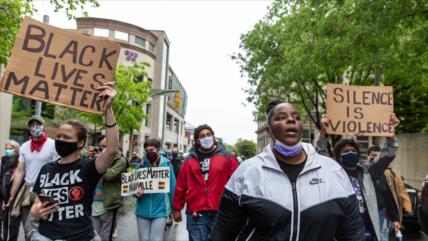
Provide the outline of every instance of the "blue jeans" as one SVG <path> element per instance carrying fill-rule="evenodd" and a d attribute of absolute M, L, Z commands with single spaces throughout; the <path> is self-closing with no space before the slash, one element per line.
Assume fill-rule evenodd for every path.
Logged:
<path fill-rule="evenodd" d="M 388 241 L 389 239 L 389 221 L 386 219 L 385 214 L 385 209 L 383 209 L 379 211 L 380 229 L 380 241 Z"/>
<path fill-rule="evenodd" d="M 140 241 L 162 241 L 164 238 L 165 229 L 166 225 L 167 218 L 165 217 L 149 219 L 147 218 L 143 218 L 136 216 L 137 222 L 139 238 Z"/>
<path fill-rule="evenodd" d="M 208 238 L 208 236 L 212 230 L 216 217 L 216 212 L 211 212 L 201 211 L 203 212 L 198 212 L 198 216 L 192 216 L 191 214 L 187 214 L 187 228 L 189 235 L 189 241 L 206 241 Z"/>

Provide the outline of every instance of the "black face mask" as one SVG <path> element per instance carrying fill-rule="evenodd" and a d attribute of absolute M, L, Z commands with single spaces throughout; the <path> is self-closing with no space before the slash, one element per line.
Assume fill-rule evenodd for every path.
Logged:
<path fill-rule="evenodd" d="M 78 149 L 77 144 L 77 142 L 68 142 L 60 140 L 55 140 L 55 148 L 57 152 L 61 157 L 65 157 L 76 151 Z"/>

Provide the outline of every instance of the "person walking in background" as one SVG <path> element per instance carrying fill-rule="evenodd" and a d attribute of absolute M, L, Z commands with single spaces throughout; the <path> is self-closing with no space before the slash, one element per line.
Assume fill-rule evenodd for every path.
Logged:
<path fill-rule="evenodd" d="M 358 202 L 358 206 L 360 214 L 365 226 L 365 231 L 364 236 L 366 241 L 380 241 L 380 230 L 379 211 L 377 203 L 376 193 L 374 183 L 383 175 L 385 170 L 393 160 L 398 146 L 394 136 L 387 138 L 379 156 L 377 161 L 364 165 L 360 163 L 360 152 L 359 147 L 355 140 L 350 138 L 344 138 L 338 141 L 334 146 L 333 153 L 333 157 L 345 170 L 350 180 L 355 191 Z M 322 128 L 320 133 L 320 137 L 315 148 L 320 155 L 330 156 L 327 147 L 327 134 L 325 129 L 330 121 L 329 117 L 326 114 L 321 121 Z M 389 125 L 395 130 L 399 124 L 399 120 L 393 113 L 390 118 Z"/>
<path fill-rule="evenodd" d="M 380 230 L 380 241 L 389 241 L 389 229 L 392 223 L 394 230 L 399 230 L 401 227 L 402 214 L 402 210 L 401 199 L 399 201 L 398 198 L 399 193 L 397 193 L 395 189 L 396 188 L 390 189 L 384 173 L 384 175 L 380 175 L 378 180 L 374 181 L 374 185 L 376 193 L 377 203 L 379 212 Z M 368 151 L 368 156 L 369 164 L 372 164 L 377 161 L 379 157 L 382 149 L 378 146 L 371 146 Z"/>
<path fill-rule="evenodd" d="M 92 214 L 91 218 L 95 229 L 102 241 L 112 241 L 114 232 L 116 227 L 118 210 L 122 205 L 121 188 L 121 174 L 126 171 L 126 160 L 119 154 L 118 154 L 111 165 L 107 170 L 107 171 L 99 181 L 96 187 L 92 207 Z M 107 142 L 106 138 L 103 134 L 98 140 L 98 145 L 101 149 L 101 151 L 107 147 Z"/>
<path fill-rule="evenodd" d="M 136 153 L 135 151 L 131 153 L 130 166 L 131 168 L 135 168 L 139 163 L 140 165 L 141 159 L 140 157 L 139 159 L 137 152 Z"/>
<path fill-rule="evenodd" d="M 173 166 L 174 169 L 174 173 L 177 178 L 183 163 L 183 159 L 180 156 L 180 155 L 179 151 L 177 147 L 173 147 L 171 151 L 171 162 Z"/>
<path fill-rule="evenodd" d="M 210 126 L 206 125 L 201 125 L 194 129 L 194 137 L 195 143 L 183 164 L 178 176 L 176 190 L 174 194 L 173 213 L 174 220 L 178 222 L 182 221 L 181 211 L 187 202 L 187 228 L 190 241 L 206 241 L 213 227 L 221 196 L 224 190 L 225 185 L 235 170 L 238 166 L 238 162 L 230 153 L 226 152 L 224 145 L 216 142 L 214 132 Z"/>
<path fill-rule="evenodd" d="M 55 149 L 55 141 L 48 137 L 45 131 L 44 120 L 38 116 L 29 117 L 28 123 L 29 131 L 31 135 L 31 139 L 23 144 L 21 145 L 18 165 L 14 173 L 14 180 L 11 188 L 9 200 L 3 203 L 4 208 L 9 207 L 13 203 L 12 211 L 11 215 L 21 215 L 21 220 L 24 228 L 26 241 L 30 241 L 31 234 L 34 228 L 31 219 L 28 218 L 35 195 L 32 191 L 35 182 L 43 165 L 56 161 L 59 157 Z M 24 185 L 20 184 L 24 181 Z"/>
<path fill-rule="evenodd" d="M 142 162 L 137 165 L 136 169 L 152 167 L 169 167 L 170 172 L 170 189 L 169 193 L 144 193 L 144 189 L 140 188 L 135 195 L 137 199 L 136 211 L 135 211 L 137 222 L 138 233 L 140 241 L 163 241 L 164 234 L 168 216 L 172 213 L 172 207 L 173 195 L 176 184 L 176 180 L 173 167 L 166 155 L 160 151 L 160 140 L 156 138 L 149 138 L 145 140 L 144 145 L 145 155 Z"/>
<path fill-rule="evenodd" d="M 288 240 L 311 241 L 315 240 L 330 241 L 363 241 L 363 224 L 358 212 L 357 200 L 354 191 L 345 171 L 333 159 L 318 154 L 310 143 L 302 143 L 303 124 L 299 113 L 294 105 L 273 100 L 268 106 L 267 111 L 267 131 L 273 141 L 273 145 L 267 146 L 262 153 L 245 161 L 241 164 L 227 184 L 221 202 L 215 226 L 210 236 L 209 241 L 236 240 L 240 241 L 249 240 Z"/>
<path fill-rule="evenodd" d="M 11 187 L 13 180 L 13 175 L 16 168 L 17 168 L 20 149 L 20 144 L 13 140 L 8 140 L 5 145 L 5 155 L 1 158 L 0 169 L 1 198 L 2 202 L 8 200 Z M 2 216 L 0 225 L 0 229 L 3 234 L 1 238 L 5 241 L 16 241 L 18 238 L 20 223 L 21 218 L 20 215 L 11 215 L 9 207 L 2 210 Z"/>
<path fill-rule="evenodd" d="M 428 235 L 428 176 L 427 174 L 424 182 L 425 183 L 423 183 L 420 196 L 421 204 L 419 208 L 419 212 L 418 213 L 420 225 L 423 231 Z"/>

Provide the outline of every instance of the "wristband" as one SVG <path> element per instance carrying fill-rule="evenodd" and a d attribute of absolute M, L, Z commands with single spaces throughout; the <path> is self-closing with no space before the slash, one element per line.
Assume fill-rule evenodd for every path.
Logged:
<path fill-rule="evenodd" d="M 110 128 L 115 127 L 117 124 L 117 122 L 113 123 L 115 124 L 109 125 L 105 123 L 105 127 Z"/>

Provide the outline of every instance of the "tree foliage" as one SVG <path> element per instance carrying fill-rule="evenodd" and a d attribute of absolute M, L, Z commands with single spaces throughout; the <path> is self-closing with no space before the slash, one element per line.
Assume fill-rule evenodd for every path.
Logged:
<path fill-rule="evenodd" d="M 257 106 L 256 117 L 261 120 L 267 103 L 273 99 L 281 99 L 295 104 L 319 129 L 321 113 L 326 109 L 325 84 L 330 83 L 346 83 L 358 85 L 394 85 L 395 111 L 402 121 L 401 130 L 408 132 L 418 132 L 428 127 L 428 50 L 426 46 L 428 39 L 428 1 L 412 0 L 407 1 L 391 0 L 368 1 L 364 0 L 277 0 L 272 4 L 267 15 L 261 20 L 247 33 L 241 36 L 241 52 L 234 55 L 234 59 L 240 64 L 242 74 L 248 77 L 250 87 L 246 90 L 249 101 Z"/>
<path fill-rule="evenodd" d="M 14 42 L 22 21 L 25 16 L 31 16 L 36 10 L 32 4 L 32 0 L 1 0 L 0 5 L 0 64 L 7 64 L 7 59 L 10 55 Z M 54 7 L 54 11 L 64 10 L 66 15 L 70 19 L 74 18 L 76 10 L 80 10 L 84 11 L 85 7 L 89 4 L 93 7 L 98 7 L 99 5 L 98 0 L 50 0 L 50 2 Z M 83 11 L 84 16 L 88 14 Z"/>
<path fill-rule="evenodd" d="M 120 134 L 131 134 L 133 130 L 139 130 L 143 119 L 147 118 L 144 109 L 149 97 L 149 92 L 151 88 L 151 83 L 147 81 L 142 81 L 147 75 L 145 68 L 149 65 L 146 63 L 135 63 L 129 66 L 121 65 L 116 66 L 115 79 L 115 87 L 117 91 L 117 95 L 113 103 L 113 108 L 119 128 Z M 86 119 L 89 122 L 101 127 L 104 127 L 103 116 L 86 113 L 81 113 L 80 118 Z"/>
<path fill-rule="evenodd" d="M 246 157 L 244 158 L 249 158 L 255 156 L 256 154 L 256 144 L 254 143 L 255 142 L 250 140 L 246 140 L 239 138 L 235 145 L 237 155 L 242 156 Z"/>

